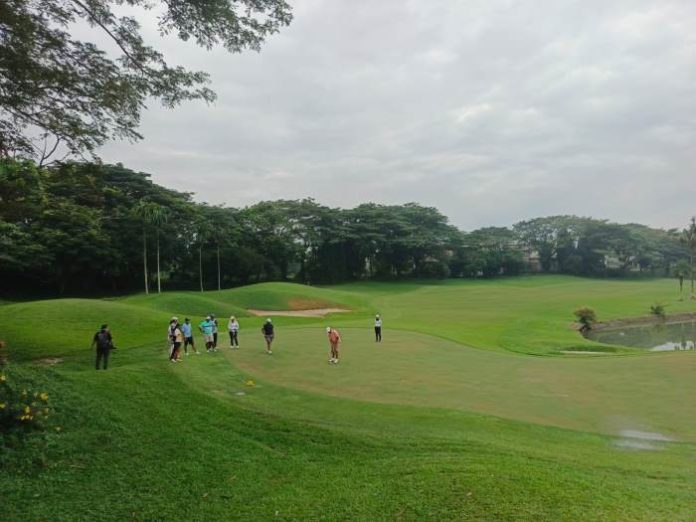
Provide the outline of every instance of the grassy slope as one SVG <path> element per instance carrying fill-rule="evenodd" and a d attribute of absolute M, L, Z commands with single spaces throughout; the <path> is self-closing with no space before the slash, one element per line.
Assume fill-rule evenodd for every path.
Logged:
<path fill-rule="evenodd" d="M 615 449 L 607 438 L 462 413 L 367 404 L 319 397 L 272 386 L 244 387 L 247 376 L 231 368 L 224 357 L 196 357 L 179 366 L 165 365 L 156 350 L 145 347 L 126 352 L 111 373 L 89 372 L 79 360 L 47 373 L 25 365 L 16 371 L 19 375 L 47 381 L 44 387 L 64 404 L 60 416 L 66 433 L 50 437 L 49 468 L 37 475 L 6 473 L 0 475 L 0 502 L 7 520 L 168 520 L 273 519 L 285 520 L 476 519 L 521 519 L 560 520 L 601 519 L 688 520 L 693 511 L 694 447 L 679 444 L 667 445 L 661 452 L 639 453 Z M 307 418 L 300 421 L 263 410 L 275 401 L 303 403 Z"/>
<path fill-rule="evenodd" d="M 323 395 L 327 381 L 342 394 L 360 397 L 417 403 L 421 391 L 430 389 L 431 381 L 418 375 L 441 371 L 442 388 L 453 387 L 455 393 L 439 392 L 442 407 L 469 409 L 462 395 L 457 398 L 457 363 L 479 364 L 480 397 L 487 397 L 484 370 L 494 372 L 490 381 L 521 376 L 515 361 L 537 363 L 535 358 L 472 350 L 417 336 L 393 339 L 397 327 L 427 332 L 484 348 L 539 352 L 584 342 L 567 330 L 546 332 L 548 326 L 567 325 L 568 310 L 579 304 L 594 304 L 603 318 L 638 314 L 671 292 L 671 285 L 658 281 L 606 288 L 604 283 L 563 278 L 435 285 L 349 285 L 330 290 L 312 289 L 310 299 L 347 305 L 357 313 L 332 317 L 334 324 L 366 324 L 375 309 L 384 313 L 390 338 L 408 347 L 408 358 L 382 354 L 369 369 L 370 345 L 354 339 L 340 368 L 326 366 L 323 339 L 304 344 L 308 331 L 286 327 L 324 324 L 328 321 L 279 319 L 279 349 L 272 360 L 249 350 L 260 342 L 246 332 L 255 330 L 260 318 L 243 319 L 243 353 L 193 357 L 179 365 L 164 364 L 161 333 L 170 313 L 204 314 L 219 302 L 222 309 L 280 308 L 308 290 L 290 285 L 267 285 L 218 293 L 139 296 L 110 302 L 70 300 L 4 305 L 0 310 L 1 335 L 10 341 L 16 361 L 61 354 L 66 362 L 51 369 L 26 362 L 11 368 L 13 377 L 43 382 L 58 402 L 65 434 L 51 437 L 49 468 L 34 476 L 11 471 L 0 475 L 0 505 L 10 520 L 177 519 L 520 519 L 562 520 L 597 519 L 689 520 L 696 497 L 694 492 L 696 448 L 688 443 L 663 444 L 658 452 L 633 452 L 617 448 L 610 437 L 522 423 L 448 409 L 378 404 Z M 568 416 L 583 418 L 582 404 L 597 391 L 581 380 L 593 376 L 592 385 L 630 378 L 637 366 L 650 392 L 671 394 L 670 387 L 689 386 L 674 375 L 663 389 L 666 356 L 572 360 L 545 358 L 541 361 L 583 369 L 548 386 L 568 385 L 578 392 L 579 407 Z M 115 355 L 111 372 L 94 373 L 84 340 L 106 316 L 115 328 L 122 349 Z M 545 400 L 532 379 L 528 387 L 502 383 L 503 388 L 540 406 Z M 669 403 L 662 413 L 668 420 L 689 401 Z M 262 377 L 258 387 L 245 387 L 246 369 Z M 543 314 L 544 322 L 526 321 L 526 331 L 513 323 L 525 323 L 524 314 Z M 685 374 L 693 364 L 693 353 L 683 355 Z M 537 379 L 557 375 L 554 371 L 527 375 Z M 50 342 L 42 335 L 41 325 L 51 326 Z M 693 307 L 692 303 L 675 303 L 671 309 Z M 559 405 L 551 401 L 546 414 L 557 411 Z M 505 393 L 493 405 L 505 408 Z M 647 396 L 646 389 L 634 399 L 639 404 Z M 385 351 L 399 348 L 385 343 Z"/>

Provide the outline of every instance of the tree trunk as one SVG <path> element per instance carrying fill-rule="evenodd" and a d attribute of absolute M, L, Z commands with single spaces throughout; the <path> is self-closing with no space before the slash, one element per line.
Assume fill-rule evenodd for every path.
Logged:
<path fill-rule="evenodd" d="M 217 275 L 218 291 L 222 290 L 221 289 L 221 277 L 220 256 L 220 248 L 218 243 L 217 248 Z"/>
<path fill-rule="evenodd" d="M 144 277 L 145 291 L 146 295 L 149 294 L 148 276 L 147 261 L 147 250 L 146 233 L 143 229 L 143 259 Z"/>
<path fill-rule="evenodd" d="M 199 275 L 200 291 L 202 292 L 204 291 L 203 287 L 202 266 L 202 247 L 203 246 L 199 245 Z"/>
<path fill-rule="evenodd" d="M 157 231 L 157 280 L 158 294 L 161 293 L 161 287 L 160 266 L 160 249 L 159 232 L 159 228 Z"/>

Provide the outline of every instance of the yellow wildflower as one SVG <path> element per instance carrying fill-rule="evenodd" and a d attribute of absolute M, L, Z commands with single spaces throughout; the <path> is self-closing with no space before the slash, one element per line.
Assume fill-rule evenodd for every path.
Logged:
<path fill-rule="evenodd" d="M 31 410 L 32 409 L 28 406 L 25 406 L 24 410 L 25 414 L 29 414 Z"/>
<path fill-rule="evenodd" d="M 4 374 L 0 374 L 0 382 L 5 382 L 6 380 L 6 376 Z"/>
<path fill-rule="evenodd" d="M 6 403 L 0 403 L 0 410 L 5 409 L 6 405 Z"/>
<path fill-rule="evenodd" d="M 54 429 L 58 432 L 60 432 L 62 428 L 59 426 L 58 426 Z"/>
<path fill-rule="evenodd" d="M 48 393 L 44 392 L 42 392 L 39 397 L 40 397 L 41 400 L 45 402 L 46 401 L 47 401 L 49 397 Z"/>

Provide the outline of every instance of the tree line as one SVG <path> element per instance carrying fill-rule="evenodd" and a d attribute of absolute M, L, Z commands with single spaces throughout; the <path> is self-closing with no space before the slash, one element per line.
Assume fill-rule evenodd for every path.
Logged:
<path fill-rule="evenodd" d="M 71 161 L 40 169 L 32 160 L 0 160 L 0 274 L 5 292 L 40 292 L 52 294 L 119 293 L 136 291 L 157 292 L 167 289 L 218 289 L 261 281 L 292 281 L 315 284 L 371 279 L 490 277 L 534 272 L 623 277 L 638 275 L 692 275 L 696 245 L 696 222 L 682 231 L 656 229 L 636 224 L 621 225 L 601 220 L 572 216 L 545 217 L 521 222 L 509 227 L 489 227 L 467 232 L 456 229 L 437 209 L 410 203 L 399 205 L 362 204 L 350 209 L 329 208 L 311 199 L 267 201 L 240 209 L 194 202 L 191 194 L 162 187 L 153 182 L 148 174 L 133 171 L 123 166 Z"/>

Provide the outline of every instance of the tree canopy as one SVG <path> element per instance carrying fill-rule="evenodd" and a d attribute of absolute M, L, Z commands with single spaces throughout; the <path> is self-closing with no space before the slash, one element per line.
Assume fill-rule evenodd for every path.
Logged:
<path fill-rule="evenodd" d="M 512 227 L 489 227 L 467 232 L 457 230 L 439 210 L 412 203 L 401 205 L 362 204 L 350 209 L 330 208 L 311 199 L 266 201 L 240 209 L 195 203 L 190 195 L 154 184 L 148 174 L 132 171 L 121 165 L 67 163 L 39 169 L 32 161 L 0 160 L 0 274 L 6 290 L 31 290 L 51 293 L 124 292 L 142 289 L 159 281 L 163 289 L 209 289 L 270 280 L 289 280 L 307 283 L 330 283 L 366 279 L 489 277 L 536 272 L 608 277 L 685 274 L 693 251 L 680 232 L 574 216 L 553 216 L 519 222 Z"/>
<path fill-rule="evenodd" d="M 144 42 L 137 19 L 124 13 L 123 5 L 156 14 L 161 35 L 174 34 L 184 41 L 190 40 L 207 49 L 220 45 L 231 52 L 240 52 L 245 49 L 259 50 L 265 39 L 291 22 L 291 7 L 283 0 L 0 0 L 0 157 L 18 153 L 43 159 L 60 145 L 73 153 L 93 153 L 98 146 L 113 138 L 135 140 L 142 138 L 138 131 L 140 114 L 148 99 L 156 99 L 169 108 L 187 100 L 200 99 L 211 102 L 216 94 L 208 87 L 209 77 L 204 71 L 191 71 L 169 64 L 161 52 Z M 91 26 L 105 45 L 79 39 L 72 34 L 78 24 Z M 117 49 L 116 53 L 109 52 L 109 44 Z"/>

